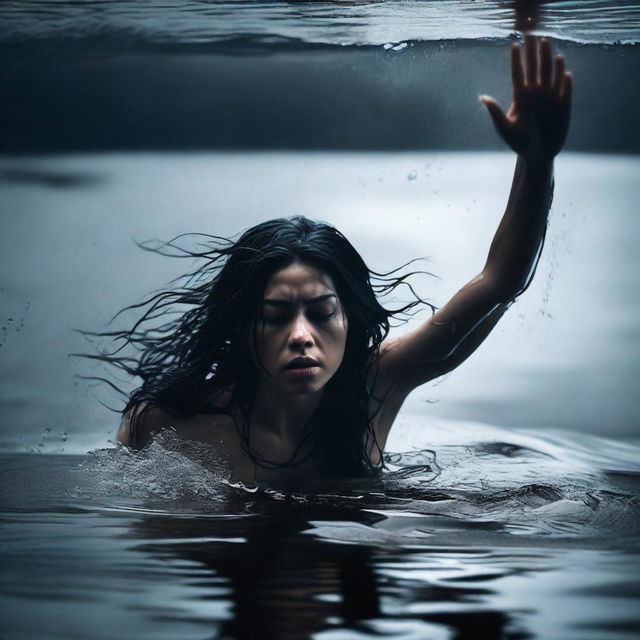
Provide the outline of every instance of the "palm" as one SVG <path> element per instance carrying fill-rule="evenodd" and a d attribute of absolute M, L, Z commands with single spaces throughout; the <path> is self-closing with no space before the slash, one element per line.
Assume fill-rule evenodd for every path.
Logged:
<path fill-rule="evenodd" d="M 563 55 L 553 56 L 551 45 L 547 39 L 538 40 L 532 36 L 525 39 L 524 68 L 522 62 L 520 48 L 516 43 L 511 49 L 511 67 L 513 90 L 513 101 L 506 114 L 495 100 L 487 96 L 481 96 L 481 100 L 488 109 L 498 131 L 507 144 L 518 154 L 525 157 L 540 157 L 551 158 L 559 152 L 563 145 L 567 135 L 571 109 L 572 75 L 565 72 L 565 64 Z"/>

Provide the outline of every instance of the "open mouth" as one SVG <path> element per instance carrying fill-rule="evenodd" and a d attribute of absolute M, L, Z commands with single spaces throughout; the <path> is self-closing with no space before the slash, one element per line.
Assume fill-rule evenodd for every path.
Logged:
<path fill-rule="evenodd" d="M 319 367 L 318 361 L 310 357 L 298 357 L 289 362 L 286 368 L 288 370 L 310 370 L 315 369 Z"/>

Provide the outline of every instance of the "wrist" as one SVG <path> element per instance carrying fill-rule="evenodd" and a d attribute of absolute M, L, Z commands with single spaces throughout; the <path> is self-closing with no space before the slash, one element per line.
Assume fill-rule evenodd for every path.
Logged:
<path fill-rule="evenodd" d="M 554 185 L 553 157 L 527 156 L 518 155 L 515 172 L 514 180 L 518 181 L 525 192 L 529 193 L 529 197 L 533 197 L 534 191 L 537 196 L 533 199 L 544 198 L 545 219 L 551 206 L 553 197 Z"/>
<path fill-rule="evenodd" d="M 554 157 L 544 156 L 518 155 L 516 166 L 516 173 L 526 180 L 534 180 L 537 184 L 541 181 L 547 182 L 551 182 L 553 178 L 553 167 Z"/>
<path fill-rule="evenodd" d="M 544 169 L 553 167 L 554 159 L 554 155 L 536 154 L 518 154 L 518 162 L 527 167 Z"/>

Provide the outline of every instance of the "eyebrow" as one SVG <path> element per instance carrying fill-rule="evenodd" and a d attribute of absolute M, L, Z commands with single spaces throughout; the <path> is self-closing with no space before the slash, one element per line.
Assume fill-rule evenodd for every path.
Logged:
<path fill-rule="evenodd" d="M 312 304 L 322 302 L 328 299 L 333 298 L 337 299 L 337 295 L 334 293 L 329 293 L 313 298 L 302 301 L 306 304 Z M 285 306 L 290 306 L 291 302 L 289 300 L 279 299 L 264 299 L 262 304 L 265 304 L 282 307 Z"/>

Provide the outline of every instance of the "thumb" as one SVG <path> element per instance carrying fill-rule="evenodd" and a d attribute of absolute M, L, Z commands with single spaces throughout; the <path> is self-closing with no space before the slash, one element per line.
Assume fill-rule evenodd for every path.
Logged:
<path fill-rule="evenodd" d="M 496 128 L 502 137 L 505 138 L 508 136 L 508 120 L 506 115 L 498 102 L 489 96 L 485 95 L 479 96 L 479 100 L 487 109 L 491 117 Z"/>

